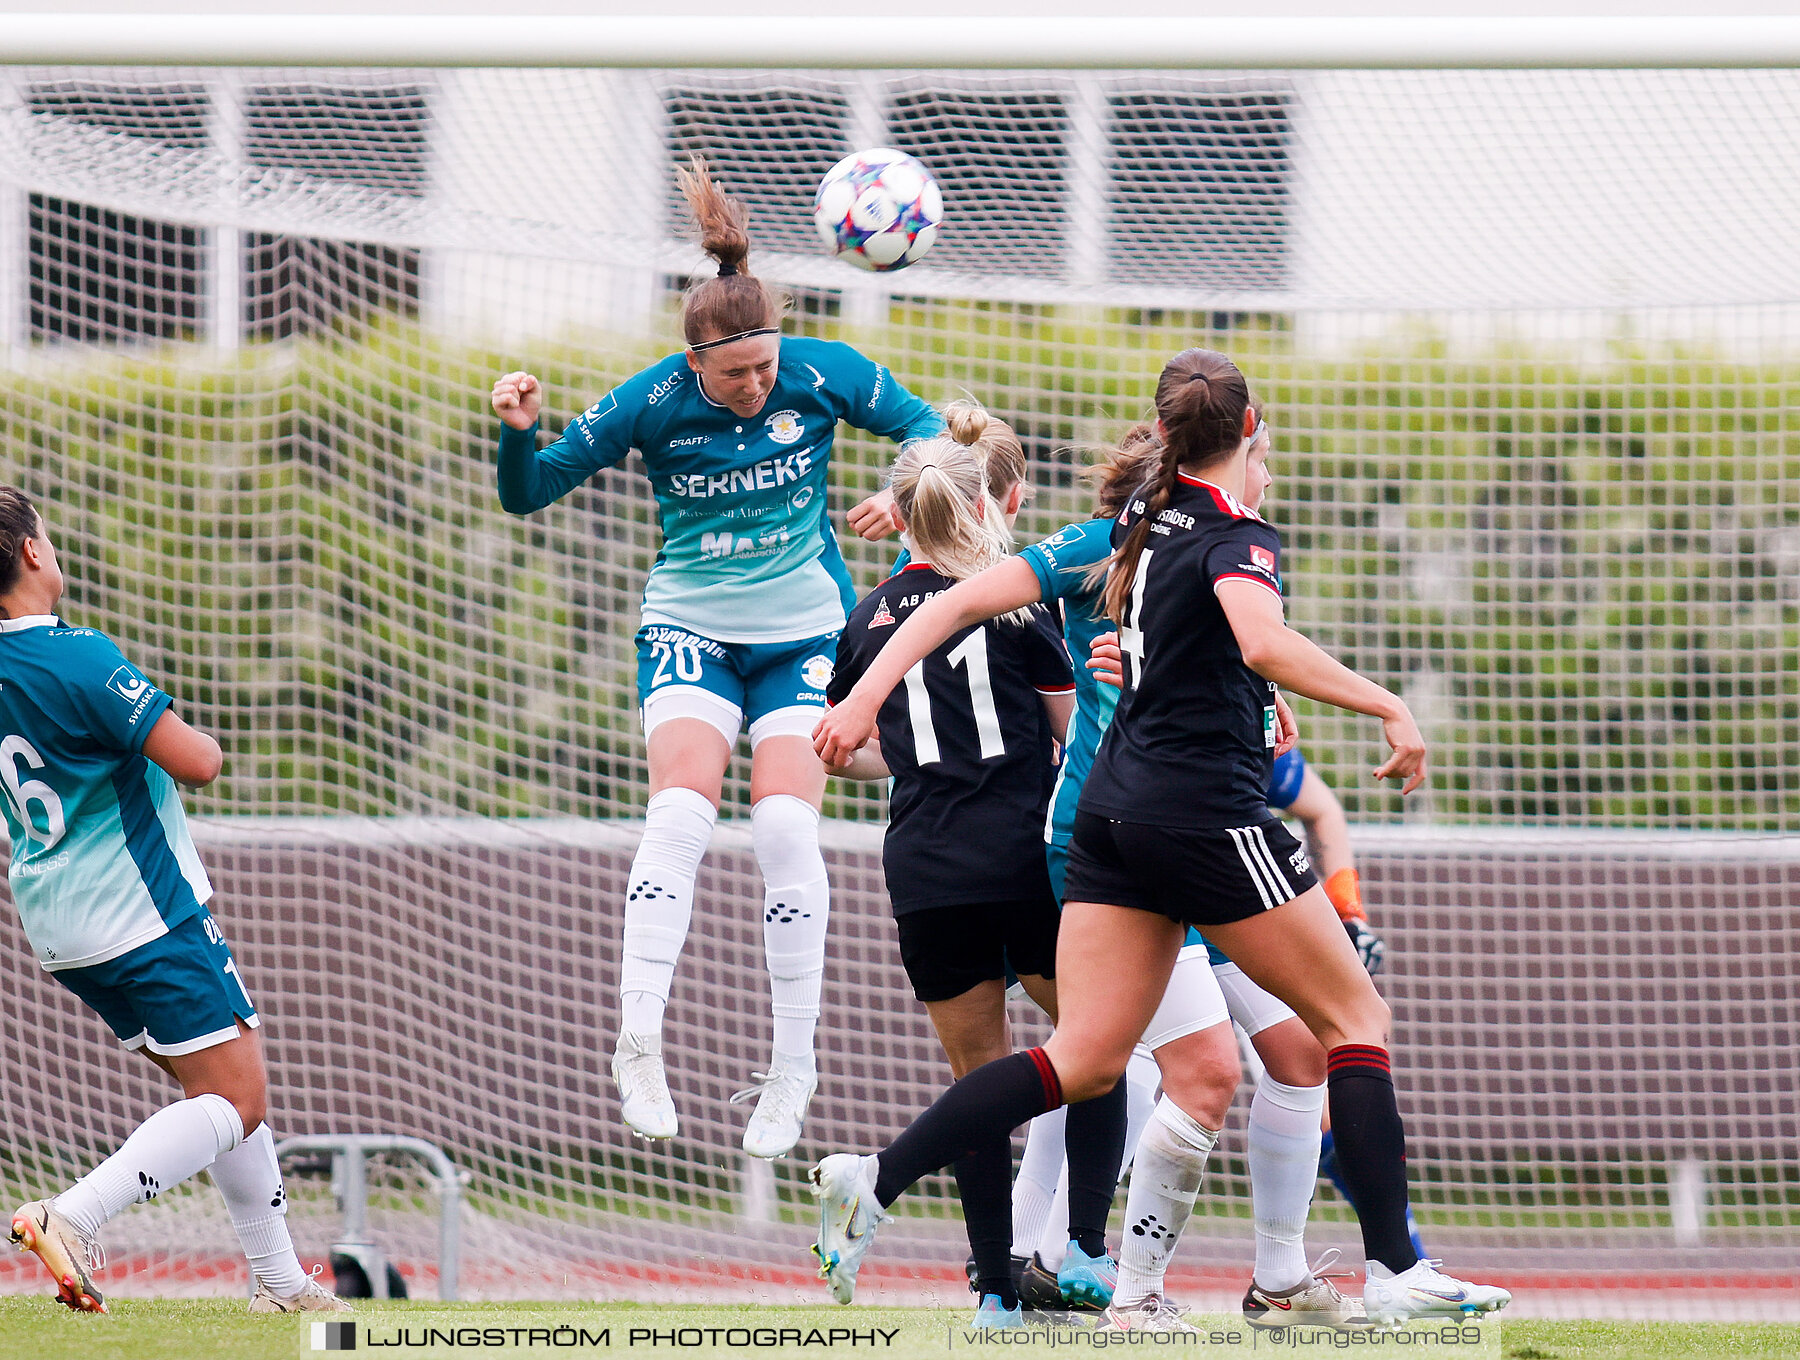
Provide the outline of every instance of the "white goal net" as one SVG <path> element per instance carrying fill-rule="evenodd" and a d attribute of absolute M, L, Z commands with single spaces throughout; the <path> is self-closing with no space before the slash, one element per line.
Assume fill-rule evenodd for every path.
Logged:
<path fill-rule="evenodd" d="M 703 258 L 682 236 L 672 167 L 698 150 L 754 214 L 753 267 L 796 295 L 790 331 L 852 340 L 932 401 L 972 393 L 1023 431 L 1035 483 L 1023 538 L 1088 514 L 1075 454 L 1144 415 L 1163 358 L 1198 342 L 1236 355 L 1269 408 L 1291 617 L 1329 650 L 1405 694 L 1435 745 L 1431 791 L 1405 805 L 1368 781 L 1380 736 L 1372 722 L 1301 706 L 1304 752 L 1349 808 L 1386 971 L 1420 1223 L 1431 1252 L 1540 1296 L 1584 1283 L 1610 1300 L 1709 1289 L 1740 1307 L 1793 1294 L 1800 1197 L 1796 1074 L 1800 846 L 1800 75 L 1792 71 L 1267 71 L 385 70 L 0 67 L 0 474 L 46 506 L 72 578 L 65 614 L 108 631 L 228 752 L 225 776 L 191 802 L 227 929 L 267 1023 L 276 1134 L 396 1133 L 434 1140 L 465 1169 L 464 1296 L 808 1299 L 809 1157 L 884 1142 L 949 1076 L 900 969 L 879 871 L 880 798 L 834 784 L 826 806 L 834 898 L 819 1095 L 796 1156 L 747 1169 L 731 1095 L 767 1057 L 768 1022 L 744 761 L 735 764 L 671 1013 L 667 1048 L 683 1136 L 654 1150 L 625 1136 L 608 1076 L 622 879 L 646 793 L 630 639 L 657 532 L 637 459 L 523 521 L 498 508 L 488 385 L 515 366 L 546 379 L 550 430 L 677 341 L 678 289 Z M 35 1197 L 73 1179 L 169 1094 L 33 963 L 7 913 L 0 1190 Z M 948 221 L 930 258 L 902 274 L 866 277 L 820 255 L 808 218 L 813 184 L 840 155 L 877 144 L 915 153 L 943 184 Z M 203 1183 L 113 1221 L 109 1293 L 206 1292 L 242 1283 L 229 1226 Z M 1215 1158 L 1173 1289 L 1239 1289 L 1251 1249 L 1241 1107 Z M 948 1179 L 908 1199 L 867 1273 L 891 1297 L 958 1293 L 964 1249 Z M 414 1178 L 376 1168 L 371 1230 L 421 1294 L 434 1288 L 436 1207 Z M 891 446 L 858 435 L 839 442 L 835 511 L 872 490 Z M 293 1224 L 306 1255 L 324 1257 L 339 1227 L 323 1183 L 297 1180 Z M 1355 1225 L 1322 1188 L 1313 1240 L 1351 1247 Z M 874 583 L 894 549 L 844 541 L 860 585 Z M 38 1287 L 1 1264 L 0 1289 Z"/>

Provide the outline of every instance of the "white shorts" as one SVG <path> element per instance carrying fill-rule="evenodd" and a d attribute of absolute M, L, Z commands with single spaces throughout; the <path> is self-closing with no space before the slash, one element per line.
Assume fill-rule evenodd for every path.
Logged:
<path fill-rule="evenodd" d="M 1248 978 L 1234 962 L 1211 966 L 1212 972 L 1228 1006 L 1230 1016 L 1248 1037 L 1252 1038 L 1262 1031 L 1287 1020 L 1296 1018 L 1296 1013 L 1283 1002 Z"/>
<path fill-rule="evenodd" d="M 1202 944 L 1183 947 L 1180 951 L 1165 994 L 1143 1036 L 1143 1044 L 1153 1051 L 1176 1040 L 1223 1023 L 1231 1016 L 1226 998 L 1210 964 L 1206 947 Z"/>
<path fill-rule="evenodd" d="M 735 704 L 700 686 L 666 686 L 651 693 L 643 705 L 642 718 L 646 740 L 658 725 L 673 719 L 692 718 L 705 722 L 720 732 L 729 745 L 735 745 L 743 724 L 743 711 Z M 826 711 L 822 706 L 795 705 L 777 709 L 758 718 L 750 725 L 750 739 L 753 752 L 762 741 L 775 736 L 800 736 L 808 739 Z"/>

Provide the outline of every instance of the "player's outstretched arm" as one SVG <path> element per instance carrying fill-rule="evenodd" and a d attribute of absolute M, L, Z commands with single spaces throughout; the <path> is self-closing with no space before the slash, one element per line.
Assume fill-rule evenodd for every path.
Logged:
<path fill-rule="evenodd" d="M 222 749 L 213 737 L 190 726 L 171 710 L 164 710 L 144 742 L 141 753 L 164 770 L 179 783 L 191 789 L 199 789 L 212 782 L 222 770 Z"/>
<path fill-rule="evenodd" d="M 882 703 L 911 668 L 959 630 L 1040 601 L 1042 588 L 1033 569 L 1019 558 L 1007 558 L 930 600 L 912 613 L 877 655 L 846 697 L 834 705 L 815 728 L 813 735 L 814 749 L 828 769 L 839 770 L 853 753 L 870 739 Z"/>
<path fill-rule="evenodd" d="M 1265 585 L 1250 581 L 1222 580 L 1214 587 L 1246 665 L 1283 688 L 1313 699 L 1380 718 L 1393 755 L 1373 772 L 1376 778 L 1404 777 L 1403 794 L 1409 794 L 1426 781 L 1426 744 L 1405 702 L 1381 686 L 1349 669 L 1286 624 L 1281 598 Z"/>

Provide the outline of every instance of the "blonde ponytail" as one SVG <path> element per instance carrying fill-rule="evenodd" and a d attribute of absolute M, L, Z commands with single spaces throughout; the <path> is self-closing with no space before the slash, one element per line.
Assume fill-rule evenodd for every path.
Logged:
<path fill-rule="evenodd" d="M 907 444 L 889 471 L 889 483 L 915 556 L 952 580 L 966 580 L 1005 558 L 1011 552 L 1012 538 L 1000 506 L 987 491 L 984 469 L 971 448 L 946 435 Z M 1009 622 L 1022 622 L 1026 610 L 1006 616 Z"/>
<path fill-rule="evenodd" d="M 948 434 L 956 443 L 968 447 L 982 467 L 987 494 L 994 500 L 1004 504 L 1013 487 L 1025 482 L 1027 474 L 1026 456 L 1016 431 L 1005 421 L 993 415 L 976 401 L 960 398 L 941 407 Z"/>

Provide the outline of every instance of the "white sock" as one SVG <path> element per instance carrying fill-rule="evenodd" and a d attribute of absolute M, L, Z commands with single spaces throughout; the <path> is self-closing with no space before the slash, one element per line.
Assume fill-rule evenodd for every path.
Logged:
<path fill-rule="evenodd" d="M 88 1236 L 97 1236 L 101 1225 L 131 1204 L 145 1202 L 202 1170 L 243 1140 L 242 1123 L 234 1106 L 221 1095 L 207 1094 L 179 1101 L 154 1113 L 129 1136 L 123 1145 L 54 1201 L 59 1211 Z"/>
<path fill-rule="evenodd" d="M 1134 1049 L 1125 1073 L 1127 1085 L 1127 1123 L 1124 1165 L 1129 1168 L 1156 1104 L 1162 1073 L 1150 1049 L 1139 1043 Z M 1045 1266 L 1052 1270 L 1059 1268 L 1065 1254 L 1068 1237 L 1068 1186 L 1066 1164 L 1061 1170 L 1054 1199 L 1040 1238 L 1039 1254 Z"/>
<path fill-rule="evenodd" d="M 1045 1268 L 1055 1274 L 1065 1258 L 1068 1241 L 1069 1201 L 1068 1169 L 1065 1155 L 1058 1168 L 1058 1176 L 1036 1253 Z"/>
<path fill-rule="evenodd" d="M 1131 1178 L 1119 1259 L 1119 1276 L 1116 1298 L 1125 1304 L 1162 1292 L 1166 1269 L 1201 1186 L 1206 1162 L 1219 1133 L 1205 1129 L 1179 1108 L 1165 1095 L 1158 1103 L 1140 1141 Z"/>
<path fill-rule="evenodd" d="M 1034 1118 L 1030 1123 L 1013 1188 L 1013 1256 L 1028 1257 L 1040 1248 L 1040 1240 L 1047 1229 L 1058 1179 L 1063 1165 L 1065 1150 L 1064 1136 L 1067 1105 Z"/>
<path fill-rule="evenodd" d="M 1318 1129 L 1326 1096 L 1326 1086 L 1292 1087 L 1264 1075 L 1257 1085 L 1251 1107 L 1248 1138 L 1248 1159 L 1252 1188 L 1256 1243 L 1255 1286 L 1276 1292 L 1294 1288 L 1309 1279 L 1305 1250 L 1305 1227 L 1318 1176 Z"/>
<path fill-rule="evenodd" d="M 649 800 L 644 834 L 631 866 L 625 907 L 620 978 L 621 1029 L 659 1040 L 675 969 L 689 930 L 697 872 L 718 814 L 708 799 L 693 790 L 678 787 L 662 790 Z"/>
<path fill-rule="evenodd" d="M 233 1149 L 218 1155 L 208 1170 L 220 1191 L 255 1280 L 280 1298 L 291 1298 L 305 1286 L 307 1277 L 296 1255 L 285 1222 L 287 1200 L 272 1136 L 265 1122 Z"/>
<path fill-rule="evenodd" d="M 824 860 L 819 847 L 819 812 L 802 798 L 777 793 L 760 799 L 752 808 L 752 844 L 765 881 L 764 941 L 766 965 L 770 979 L 775 1055 L 788 1064 L 810 1061 L 819 1011 L 830 900 Z"/>

